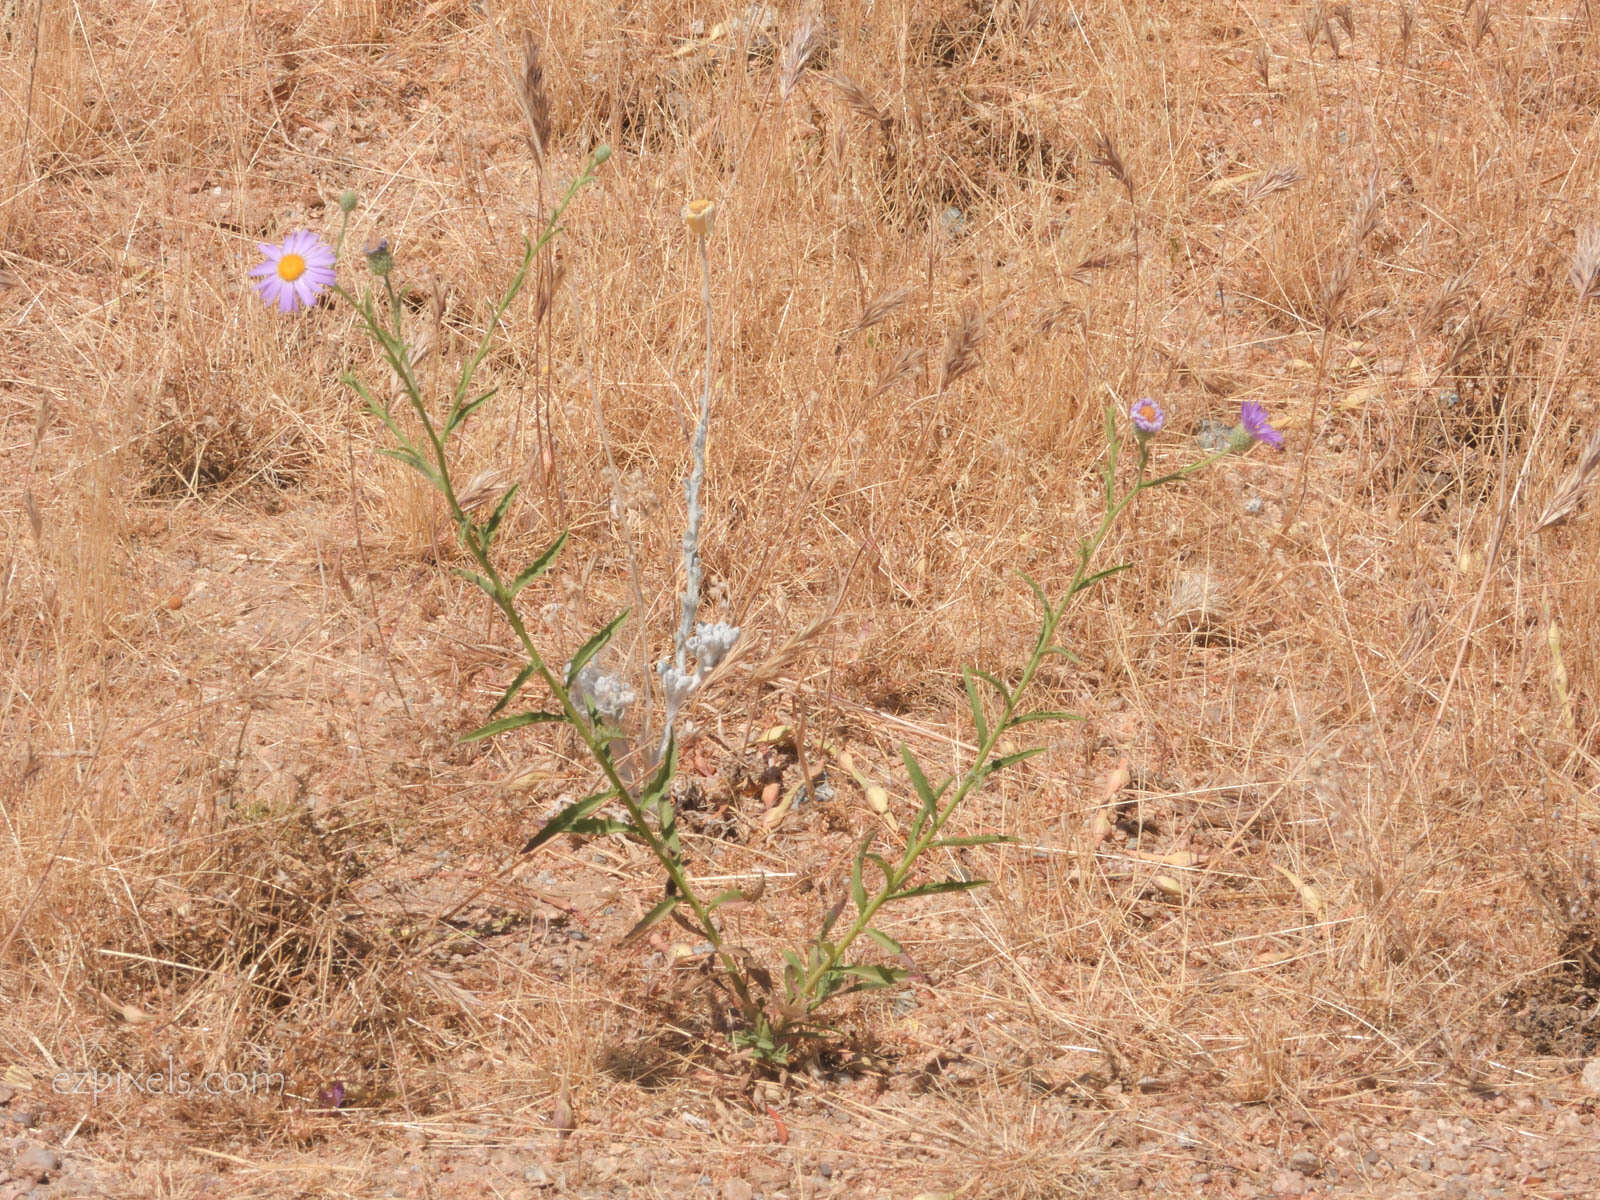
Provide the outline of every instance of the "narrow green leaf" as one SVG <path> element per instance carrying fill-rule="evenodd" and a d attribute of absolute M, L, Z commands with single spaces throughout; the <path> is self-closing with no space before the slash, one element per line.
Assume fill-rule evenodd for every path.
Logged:
<path fill-rule="evenodd" d="M 1013 699 L 1010 690 L 1000 680 L 991 674 L 976 668 L 971 668 L 972 674 L 988 683 L 997 691 L 1003 702 L 1009 706 Z"/>
<path fill-rule="evenodd" d="M 523 713 L 498 719 L 481 726 L 462 736 L 459 740 L 464 743 L 479 741 L 507 731 L 538 723 L 558 723 L 565 720 L 564 714 L 560 713 L 535 711 Z"/>
<path fill-rule="evenodd" d="M 496 598 L 496 593 L 492 584 L 483 575 L 461 568 L 454 568 L 455 573 L 477 586 L 492 599 Z"/>
<path fill-rule="evenodd" d="M 653 925 L 673 911 L 680 902 L 681 896 L 668 896 L 658 903 L 637 923 L 624 935 L 619 944 L 626 945 L 634 941 Z"/>
<path fill-rule="evenodd" d="M 1079 721 L 1087 719 L 1082 715 L 1060 710 L 1040 710 L 1013 717 L 1005 728 L 1041 721 Z"/>
<path fill-rule="evenodd" d="M 865 913 L 868 901 L 868 897 L 862 877 L 864 860 L 876 835 L 876 831 L 872 831 L 865 836 L 855 855 L 852 867 L 850 887 L 852 901 L 855 905 L 858 913 Z"/>
<path fill-rule="evenodd" d="M 982 699 L 979 694 L 974 673 L 970 667 L 962 666 L 962 672 L 964 685 L 967 695 L 975 729 L 979 743 L 988 743 L 988 725 L 983 709 Z"/>
<path fill-rule="evenodd" d="M 546 572 L 564 545 L 568 534 L 564 531 L 539 557 L 535 562 L 523 570 L 514 580 L 510 588 L 511 595 L 515 597 L 526 585 Z"/>
<path fill-rule="evenodd" d="M 1044 590 L 1032 577 L 1025 572 L 1018 570 L 1018 574 L 1028 585 L 1034 594 L 1045 614 L 1047 619 L 1055 616 L 1054 611 Z"/>
<path fill-rule="evenodd" d="M 951 779 L 947 778 L 936 791 L 929 783 L 907 746 L 902 743 L 901 748 L 902 759 L 906 767 L 908 775 L 918 796 L 922 809 L 930 812 L 934 810 L 939 798 L 950 785 Z"/>
<path fill-rule="evenodd" d="M 908 973 L 906 969 L 878 964 L 848 964 L 837 968 L 838 974 L 857 978 L 860 982 L 856 983 L 849 991 L 877 990 L 894 986 L 903 980 Z"/>
<path fill-rule="evenodd" d="M 966 847 L 996 844 L 1008 844 L 1016 842 L 1016 838 L 1010 835 L 996 834 L 943 838 L 930 843 L 929 849 Z"/>
<path fill-rule="evenodd" d="M 566 832 L 590 836 L 603 836 L 634 833 L 633 827 L 625 822 L 607 818 L 586 818 L 572 823 Z"/>
<path fill-rule="evenodd" d="M 902 945 L 895 939 L 878 929 L 869 927 L 864 931 L 866 935 L 882 948 L 892 954 L 903 954 L 904 950 Z"/>
<path fill-rule="evenodd" d="M 553 838 L 569 830 L 577 823 L 585 820 L 598 809 L 616 796 L 615 790 L 607 790 L 574 802 L 569 805 L 544 825 L 524 846 L 521 853 L 526 854 Z"/>
<path fill-rule="evenodd" d="M 419 454 L 413 450 L 390 447 L 380 447 L 378 453 L 404 463 L 420 473 L 437 487 L 439 480 L 439 476 L 433 467 L 421 458 Z"/>
<path fill-rule="evenodd" d="M 1103 579 L 1130 569 L 1132 565 L 1130 562 L 1112 566 L 1085 577 L 1074 588 L 1072 592 L 1076 593 L 1085 590 Z"/>
<path fill-rule="evenodd" d="M 488 715 L 492 717 L 505 708 L 536 670 L 536 665 L 531 662 L 522 668 L 491 709 Z"/>
<path fill-rule="evenodd" d="M 1041 657 L 1060 656 L 1075 664 L 1081 664 L 1081 657 L 1074 652 L 1062 646 L 1053 644 L 1044 647 L 1039 652 Z"/>
<path fill-rule="evenodd" d="M 1044 753 L 1046 747 L 1035 747 L 990 759 L 983 769 L 986 775 L 1003 770 L 1017 763 Z"/>
<path fill-rule="evenodd" d="M 847 901 L 846 897 L 841 895 L 826 915 L 822 925 L 819 937 L 825 938 L 840 918 Z"/>
<path fill-rule="evenodd" d="M 495 395 L 500 390 L 496 387 L 469 401 L 453 411 L 447 421 L 442 437 L 448 437 L 465 422 L 468 417 L 480 406 Z"/>
<path fill-rule="evenodd" d="M 880 855 L 876 853 L 865 854 L 865 860 L 873 863 L 879 867 L 885 877 L 886 885 L 893 885 L 893 872 L 889 863 Z"/>
<path fill-rule="evenodd" d="M 573 656 L 566 672 L 565 685 L 570 689 L 580 671 L 610 640 L 629 614 L 625 608 L 621 613 L 584 643 Z"/>
<path fill-rule="evenodd" d="M 498 528 L 502 522 L 521 484 L 513 484 L 502 497 L 484 526 L 483 533 L 483 547 L 487 551 Z"/>
<path fill-rule="evenodd" d="M 964 891 L 987 885 L 989 880 L 948 880 L 919 885 L 898 892 L 889 897 L 889 902 L 928 895 Z"/>

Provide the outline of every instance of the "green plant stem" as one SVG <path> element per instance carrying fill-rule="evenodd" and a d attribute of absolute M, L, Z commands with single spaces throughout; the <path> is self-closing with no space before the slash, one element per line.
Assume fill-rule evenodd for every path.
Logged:
<path fill-rule="evenodd" d="M 988 732 L 951 798 L 934 812 L 907 844 L 899 861 L 887 875 L 885 888 L 871 896 L 845 931 L 801 981 L 799 993 L 809 1013 L 828 998 L 817 991 L 823 980 L 836 970 L 851 945 L 869 928 L 878 911 L 906 885 L 919 858 L 937 841 L 945 824 L 966 798 L 990 773 L 989 761 L 1001 737 L 1012 727 L 1022 698 L 1048 654 L 1062 652 L 1051 643 L 1073 598 L 1092 584 L 1097 577 L 1089 569 L 1118 518 L 1143 490 L 1192 475 L 1229 451 L 1220 451 L 1152 481 L 1142 477 L 1148 450 L 1140 445 L 1139 477 L 1120 499 L 1113 498 L 1112 487 L 1119 443 L 1113 432 L 1107 460 L 1108 508 L 1096 533 L 1079 546 L 1079 565 L 1061 602 L 1053 608 L 1047 604 L 1038 640 L 1015 686 L 1009 689 L 1008 698 L 999 719 L 989 723 Z"/>
<path fill-rule="evenodd" d="M 642 840 L 659 863 L 722 963 L 747 1018 L 759 1014 L 743 970 L 724 946 L 710 909 L 694 890 L 680 862 L 664 838 L 652 828 L 641 805 L 622 778 L 605 740 L 573 701 L 567 685 L 541 656 L 516 608 L 514 595 L 492 561 L 488 545 L 460 504 L 450 472 L 446 449 L 449 421 L 444 432 L 429 415 L 400 333 L 401 303 L 387 275 L 383 278 L 395 327 L 392 334 L 378 322 L 371 304 L 358 302 L 340 287 L 335 290 L 355 308 L 369 332 L 383 347 L 427 436 L 435 469 L 433 479 L 457 525 L 458 537 L 481 571 L 491 599 L 504 616 L 533 667 L 559 705 L 565 721 L 576 730 L 627 814 L 634 833 Z M 569 188 L 552 213 L 540 238 L 526 248 L 522 264 L 504 297 L 491 316 L 477 350 L 464 364 L 449 416 L 453 419 L 466 401 L 472 375 L 485 355 L 503 314 L 523 286 L 535 255 L 561 231 L 558 218 L 581 186 L 593 177 L 593 163 Z"/>

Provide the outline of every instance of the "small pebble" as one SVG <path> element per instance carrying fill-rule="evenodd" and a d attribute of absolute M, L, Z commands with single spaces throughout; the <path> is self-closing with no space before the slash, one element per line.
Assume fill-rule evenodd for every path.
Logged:
<path fill-rule="evenodd" d="M 61 1158 L 46 1147 L 28 1143 L 16 1156 L 12 1169 L 13 1175 L 25 1181 L 37 1183 L 44 1182 L 47 1177 L 59 1171 L 61 1167 Z"/>

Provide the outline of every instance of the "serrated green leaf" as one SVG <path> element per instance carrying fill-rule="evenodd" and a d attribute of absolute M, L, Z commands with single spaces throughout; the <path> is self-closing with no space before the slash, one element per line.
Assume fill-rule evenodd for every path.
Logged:
<path fill-rule="evenodd" d="M 545 573 L 563 547 L 568 535 L 564 530 L 553 543 L 529 566 L 516 577 L 510 587 L 510 592 L 513 598 L 528 584 Z"/>
<path fill-rule="evenodd" d="M 586 819 L 599 808 L 618 795 L 613 788 L 573 802 L 544 825 L 538 833 L 533 836 L 520 852 L 526 854 L 553 838 L 571 829 L 573 825 Z"/>
<path fill-rule="evenodd" d="M 947 880 L 939 882 L 924 884 L 900 891 L 890 896 L 888 901 L 895 901 L 922 896 L 948 893 L 968 890 L 987 885 L 989 880 Z"/>
<path fill-rule="evenodd" d="M 893 954 L 903 954 L 904 950 L 902 945 L 895 939 L 878 929 L 869 927 L 864 931 L 866 935 L 887 952 Z"/>
<path fill-rule="evenodd" d="M 626 945 L 634 941 L 653 925 L 673 911 L 681 901 L 680 896 L 668 896 L 658 903 L 621 938 L 620 945 Z"/>
<path fill-rule="evenodd" d="M 488 715 L 492 717 L 505 708 L 536 670 L 536 664 L 531 662 L 525 665 L 502 694 L 500 698 L 490 710 Z"/>
<path fill-rule="evenodd" d="M 570 690 L 578 674 L 582 669 L 610 640 L 629 614 L 625 608 L 619 615 L 588 639 L 573 656 L 566 670 L 565 685 Z"/>
<path fill-rule="evenodd" d="M 532 724 L 543 723 L 556 723 L 565 721 L 565 715 L 561 713 L 534 711 L 497 719 L 475 729 L 461 737 L 459 741 L 463 743 L 474 742 Z"/>

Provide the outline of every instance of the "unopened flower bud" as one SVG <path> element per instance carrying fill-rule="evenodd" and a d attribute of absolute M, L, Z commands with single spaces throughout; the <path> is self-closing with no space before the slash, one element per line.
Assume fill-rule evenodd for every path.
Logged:
<path fill-rule="evenodd" d="M 353 189 L 346 189 L 339 198 L 338 205 L 342 213 L 348 215 L 354 210 L 358 203 L 359 199 L 358 193 Z"/>
<path fill-rule="evenodd" d="M 367 244 L 363 251 L 370 270 L 379 277 L 385 277 L 392 271 L 394 263 L 387 238 L 380 238 L 374 243 Z"/>

